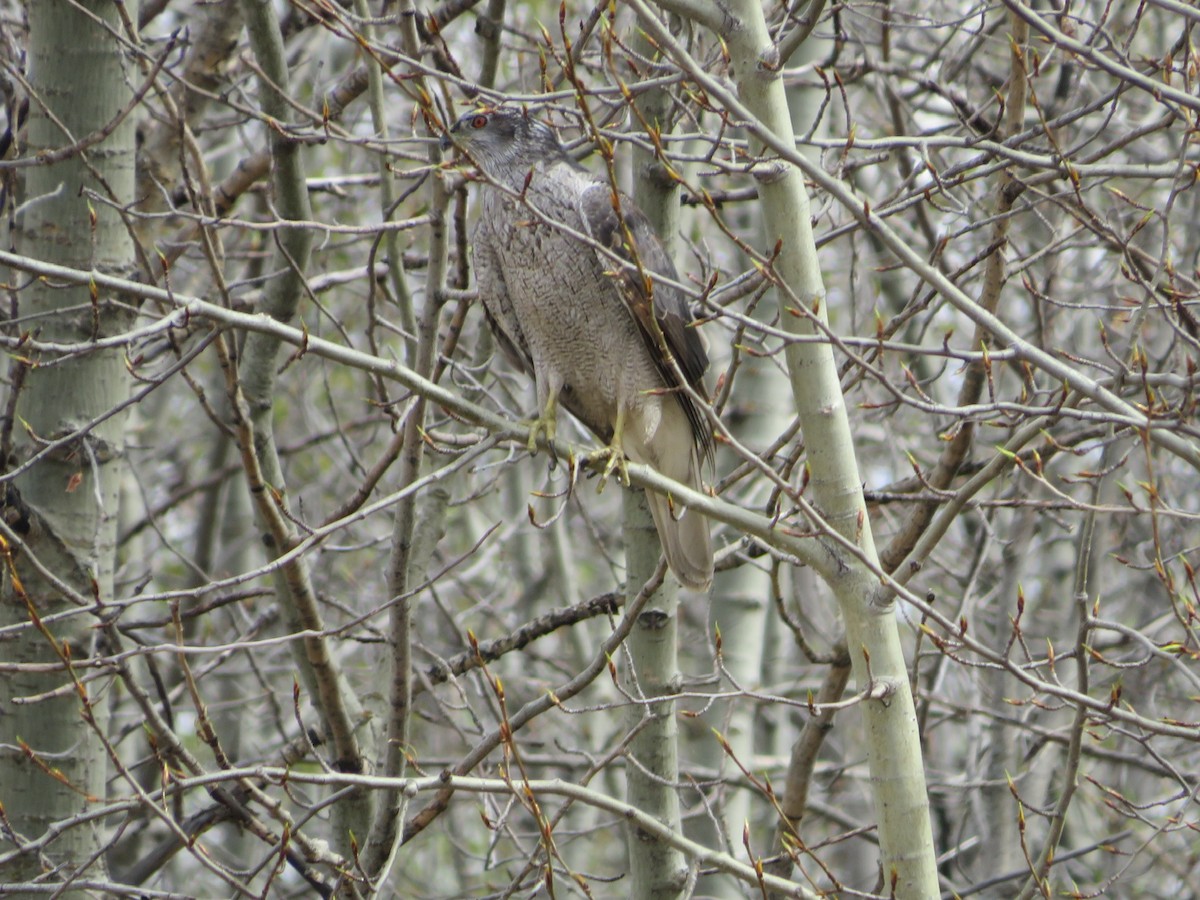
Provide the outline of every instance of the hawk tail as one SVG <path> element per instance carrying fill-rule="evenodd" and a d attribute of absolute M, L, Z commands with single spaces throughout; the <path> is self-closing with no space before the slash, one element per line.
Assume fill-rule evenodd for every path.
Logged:
<path fill-rule="evenodd" d="M 669 497 L 647 490 L 647 500 L 669 568 L 684 586 L 697 591 L 706 591 L 711 585 L 714 569 L 713 554 L 709 524 L 703 515 L 694 510 L 683 509 L 676 503 L 673 509 Z M 701 488 L 698 482 L 689 486 Z"/>
<path fill-rule="evenodd" d="M 647 464 L 662 474 L 698 492 L 704 491 L 702 477 L 707 448 L 695 439 L 693 428 L 681 403 L 664 402 L 661 407 L 661 418 L 651 426 L 649 434 L 637 409 L 625 424 L 621 437 L 625 453 L 635 462 Z M 679 500 L 651 490 L 646 490 L 647 501 L 668 566 L 683 586 L 698 591 L 705 591 L 710 587 L 715 569 L 709 521 L 699 511 L 685 507 Z"/>

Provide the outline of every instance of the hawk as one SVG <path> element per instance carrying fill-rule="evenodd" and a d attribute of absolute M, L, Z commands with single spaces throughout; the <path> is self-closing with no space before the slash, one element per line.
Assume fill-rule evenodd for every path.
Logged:
<path fill-rule="evenodd" d="M 480 216 L 471 233 L 477 288 L 489 324 L 507 358 L 534 379 L 539 411 L 528 442 L 533 453 L 539 432 L 553 439 L 559 403 L 607 444 L 605 477 L 627 457 L 699 491 L 703 463 L 712 458 L 714 437 L 703 409 L 683 388 L 684 380 L 697 396 L 705 396 L 702 379 L 709 361 L 684 295 L 654 275 L 678 282 L 676 269 L 644 213 L 627 197 L 581 167 L 569 156 L 551 127 L 514 107 L 479 108 L 461 117 L 442 140 L 443 149 L 457 143 L 487 176 Z M 702 591 L 712 583 L 713 559 L 709 525 L 702 515 L 672 503 L 667 496 L 647 491 L 647 499 L 669 568 L 684 586 Z"/>

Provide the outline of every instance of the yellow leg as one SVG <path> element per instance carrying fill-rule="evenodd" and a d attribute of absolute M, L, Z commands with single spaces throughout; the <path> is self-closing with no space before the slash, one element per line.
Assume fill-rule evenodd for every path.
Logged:
<path fill-rule="evenodd" d="M 622 445 L 622 438 L 625 415 L 625 410 L 622 405 L 618 405 L 617 417 L 613 430 L 613 435 L 608 447 L 589 454 L 587 458 L 589 462 L 593 462 L 606 459 L 597 488 L 597 492 L 602 491 L 610 475 L 616 470 L 620 482 L 626 486 L 630 484 L 626 460 Z"/>
<path fill-rule="evenodd" d="M 527 445 L 530 455 L 536 455 L 538 447 L 537 441 L 539 433 L 543 434 L 548 442 L 552 444 L 556 434 L 556 422 L 558 397 L 556 393 L 551 393 L 544 408 L 539 416 L 530 423 L 530 432 Z M 551 457 L 555 456 L 552 445 L 550 449 Z"/>

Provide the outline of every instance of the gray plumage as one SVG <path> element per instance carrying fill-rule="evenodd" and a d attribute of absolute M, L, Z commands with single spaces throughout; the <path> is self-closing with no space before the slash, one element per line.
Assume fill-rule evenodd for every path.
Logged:
<path fill-rule="evenodd" d="M 629 199 L 573 162 L 550 127 L 520 110 L 502 107 L 477 110 L 458 119 L 442 144 L 457 143 L 478 165 L 491 184 L 484 190 L 480 217 L 471 234 L 477 284 L 488 321 L 507 357 L 534 378 L 540 416 L 534 427 L 553 437 L 555 403 L 559 403 L 614 449 L 694 489 L 702 490 L 702 463 L 712 455 L 712 433 L 704 413 L 682 389 L 672 358 L 688 384 L 702 397 L 707 356 L 682 293 L 648 276 L 653 273 L 678 281 L 674 266 L 644 214 Z M 669 567 L 684 585 L 702 591 L 712 582 L 713 560 L 709 526 L 704 517 L 652 491 L 646 495 Z M 632 265 L 624 266 L 579 237 L 585 236 Z"/>

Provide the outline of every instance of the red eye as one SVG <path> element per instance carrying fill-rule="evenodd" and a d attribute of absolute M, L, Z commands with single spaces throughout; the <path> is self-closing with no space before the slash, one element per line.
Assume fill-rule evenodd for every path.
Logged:
<path fill-rule="evenodd" d="M 477 115 L 471 119 L 471 126 L 476 129 L 484 128 L 488 122 L 488 117 L 485 115 Z"/>

